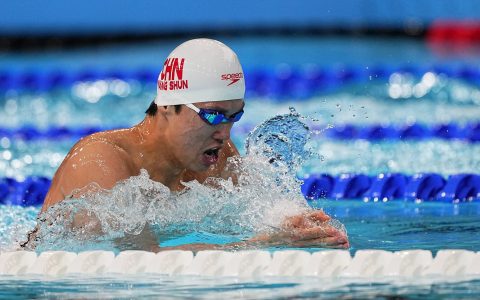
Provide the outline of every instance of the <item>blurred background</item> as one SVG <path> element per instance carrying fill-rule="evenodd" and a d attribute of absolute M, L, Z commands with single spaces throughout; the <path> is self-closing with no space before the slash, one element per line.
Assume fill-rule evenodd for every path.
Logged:
<path fill-rule="evenodd" d="M 336 176 L 343 173 L 359 172 L 371 175 L 386 172 L 413 174 L 420 172 L 436 172 L 444 176 L 462 172 L 477 172 L 480 168 L 477 156 L 480 125 L 480 30 L 480 1 L 419 0 L 413 1 L 388 0 L 262 1 L 177 1 L 173 2 L 138 0 L 71 1 L 51 0 L 47 2 L 31 1 L 13 1 L 0 3 L 0 177 L 22 180 L 36 175 L 49 180 L 71 146 L 81 137 L 100 130 L 130 126 L 142 120 L 145 110 L 154 97 L 156 79 L 166 57 L 180 43 L 191 38 L 206 37 L 221 40 L 236 51 L 244 67 L 247 89 L 247 112 L 239 124 L 234 127 L 233 139 L 244 154 L 243 143 L 248 132 L 262 121 L 277 114 L 286 114 L 291 106 L 307 117 L 306 121 L 314 129 L 312 143 L 322 159 L 308 164 L 303 173 L 326 173 Z"/>
<path fill-rule="evenodd" d="M 478 42 L 478 1 L 472 0 L 458 1 L 438 0 L 401 1 L 397 0 L 359 0 L 321 1 L 307 0 L 297 3 L 286 1 L 245 1 L 231 2 L 215 0 L 204 3 L 183 0 L 172 3 L 157 1 L 69 1 L 51 0 L 47 4 L 34 1 L 14 1 L 1 4 L 0 17 L 0 47 L 2 54 L 0 62 L 4 68 L 51 67 L 66 66 L 70 69 L 92 67 L 116 67 L 123 68 L 147 66 L 158 69 L 173 46 L 187 39 L 197 37 L 214 37 L 228 42 L 238 53 L 246 67 L 255 66 L 273 66 L 283 63 L 307 64 L 329 64 L 354 63 L 364 65 L 375 63 L 433 63 L 447 59 L 459 62 L 478 62 L 478 52 L 470 48 L 472 42 Z M 438 46 L 436 42 L 444 42 L 449 45 Z"/>

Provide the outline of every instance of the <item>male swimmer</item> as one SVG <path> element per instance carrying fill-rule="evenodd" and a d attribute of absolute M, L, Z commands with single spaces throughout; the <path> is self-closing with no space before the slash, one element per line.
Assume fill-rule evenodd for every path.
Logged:
<path fill-rule="evenodd" d="M 158 78 L 157 95 L 146 112 L 146 116 L 143 121 L 129 129 L 115 130 L 96 133 L 82 139 L 71 149 L 54 176 L 52 183 L 41 210 L 43 212 L 56 203 L 79 197 L 89 189 L 82 188 L 94 183 L 104 189 L 112 189 L 118 182 L 140 174 L 141 169 L 147 170 L 150 178 L 163 184 L 173 191 L 179 191 L 184 188 L 181 183 L 196 179 L 203 183 L 207 177 L 220 177 L 227 178 L 231 176 L 225 169 L 228 157 L 240 155 L 230 138 L 232 125 L 242 117 L 244 106 L 245 83 L 242 68 L 236 54 L 228 47 L 219 41 L 208 39 L 194 39 L 180 45 L 170 53 Z M 315 211 L 310 213 L 287 218 L 278 233 L 260 235 L 246 241 L 224 245 L 200 244 L 185 245 L 177 247 L 160 247 L 155 239 L 151 238 L 152 234 L 144 231 L 140 236 L 150 236 L 150 243 L 143 247 L 147 250 L 158 251 L 171 248 L 192 250 L 240 248 L 257 246 L 288 245 L 299 247 L 321 247 L 346 248 L 350 245 L 345 234 L 325 223 L 331 218 L 321 211 Z M 75 219 L 78 227 L 87 222 L 84 216 Z"/>

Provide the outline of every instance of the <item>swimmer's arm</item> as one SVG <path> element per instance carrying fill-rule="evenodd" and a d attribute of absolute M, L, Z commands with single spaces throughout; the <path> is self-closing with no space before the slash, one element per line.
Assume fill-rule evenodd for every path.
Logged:
<path fill-rule="evenodd" d="M 110 189 L 119 181 L 127 178 L 131 175 L 126 164 L 126 160 L 122 152 L 112 144 L 101 141 L 92 141 L 87 143 L 81 141 L 70 151 L 55 174 L 52 183 L 45 199 L 40 213 L 44 212 L 50 207 L 62 201 L 74 198 L 78 198 L 85 194 L 92 192 L 100 192 L 104 189 Z M 75 214 L 72 227 L 77 228 L 88 228 L 91 235 L 97 235 L 102 233 L 99 220 L 81 211 Z M 35 244 L 36 237 L 39 233 L 40 223 L 36 227 L 28 236 L 28 240 L 21 246 L 30 250 L 32 246 L 31 243 Z"/>
<path fill-rule="evenodd" d="M 74 148 L 64 161 L 54 177 L 53 182 L 42 208 L 42 212 L 52 205 L 65 199 L 65 194 L 70 195 L 69 198 L 78 198 L 92 192 L 99 192 L 112 189 L 118 182 L 126 179 L 134 175 L 132 169 L 128 163 L 128 155 L 121 149 L 110 143 L 102 141 L 93 141 L 86 146 Z M 158 243 L 156 237 L 148 226 L 138 235 L 130 235 L 126 234 L 125 237 L 117 239 L 116 243 L 119 248 L 126 245 L 140 249 L 145 249 L 154 248 Z M 78 229 L 80 228 L 87 229 L 90 234 L 95 235 L 103 235 L 101 223 L 95 216 L 84 211 L 77 211 L 73 219 L 72 227 Z"/>
<path fill-rule="evenodd" d="M 331 218 L 322 211 L 314 211 L 312 212 L 298 215 L 286 218 L 278 232 L 258 235 L 248 240 L 221 245 L 215 244 L 190 244 L 172 247 L 155 247 L 150 250 L 155 252 L 169 250 L 187 250 L 191 251 L 214 250 L 226 250 L 255 249 L 276 246 L 305 247 L 340 248 L 349 248 L 349 243 L 348 238 L 344 232 L 335 228 L 327 223 Z"/>

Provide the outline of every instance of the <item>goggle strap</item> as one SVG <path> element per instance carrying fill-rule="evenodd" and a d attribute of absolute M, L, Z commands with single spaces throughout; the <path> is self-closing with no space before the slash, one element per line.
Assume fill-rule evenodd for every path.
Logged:
<path fill-rule="evenodd" d="M 193 110 L 197 113 L 201 112 L 199 111 L 201 110 L 192 104 L 185 104 L 185 106 L 186 106 Z"/>

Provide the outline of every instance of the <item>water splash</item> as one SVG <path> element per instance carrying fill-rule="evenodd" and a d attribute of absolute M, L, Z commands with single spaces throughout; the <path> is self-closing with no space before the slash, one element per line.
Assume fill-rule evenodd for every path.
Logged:
<path fill-rule="evenodd" d="M 24 237 L 26 232 L 34 227 L 36 222 L 37 209 L 30 207 L 23 207 L 12 205 L 2 205 L 0 209 L 0 252 L 15 251 L 18 247 L 18 245 Z"/>
<path fill-rule="evenodd" d="M 246 151 L 247 155 L 260 156 L 268 158 L 269 162 L 276 165 L 283 164 L 287 166 L 291 173 L 296 171 L 306 159 L 312 157 L 313 153 L 306 149 L 305 146 L 310 137 L 310 129 L 306 124 L 300 121 L 301 115 L 296 112 L 294 108 L 290 107 L 290 114 L 282 115 L 278 115 L 264 122 L 253 129 L 249 134 L 245 143 Z"/>
<path fill-rule="evenodd" d="M 118 183 L 112 190 L 105 190 L 94 184 L 85 187 L 80 198 L 63 201 L 52 207 L 39 217 L 39 228 L 35 235 L 34 243 L 28 245 L 39 251 L 50 249 L 61 249 L 75 251 L 88 249 L 116 247 L 118 240 L 130 236 L 137 236 L 146 228 L 158 237 L 179 236 L 194 232 L 201 232 L 233 236 L 241 238 L 262 232 L 270 232 L 278 230 L 286 217 L 303 213 L 311 210 L 300 192 L 300 183 L 296 177 L 296 171 L 311 153 L 304 148 L 309 138 L 309 128 L 300 120 L 301 116 L 293 110 L 290 114 L 278 116 L 268 120 L 255 128 L 249 135 L 246 142 L 247 156 L 229 158 L 226 169 L 231 172 L 233 179 L 210 178 L 203 184 L 193 181 L 183 183 L 186 188 L 181 193 L 172 193 L 165 185 L 151 180 L 147 171 L 141 170 L 140 174 Z M 332 226 L 343 230 L 343 225 L 332 222 Z"/>

